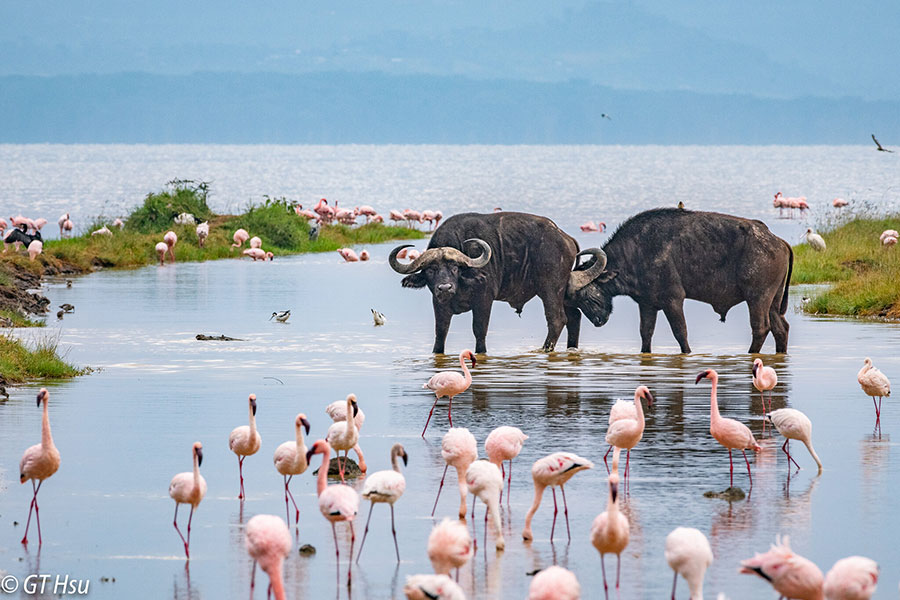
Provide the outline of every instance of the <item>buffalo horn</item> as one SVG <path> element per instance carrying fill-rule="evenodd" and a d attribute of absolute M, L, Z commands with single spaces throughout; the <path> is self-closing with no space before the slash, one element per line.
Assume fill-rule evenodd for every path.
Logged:
<path fill-rule="evenodd" d="M 492 255 L 492 251 L 489 245 L 484 241 L 478 238 L 471 238 L 464 241 L 464 244 L 470 242 L 474 242 L 480 246 L 482 250 L 482 254 L 478 257 L 473 259 L 466 256 L 466 265 L 473 268 L 481 268 L 488 264 Z"/>
<path fill-rule="evenodd" d="M 397 246 L 389 255 L 389 263 L 393 270 L 402 274 L 409 274 L 417 272 L 433 262 L 441 260 L 446 260 L 458 263 L 473 268 L 479 268 L 485 266 L 491 258 L 491 250 L 489 245 L 481 239 L 473 238 L 464 242 L 474 242 L 481 246 L 482 254 L 478 257 L 473 259 L 457 249 L 447 246 L 427 249 L 417 258 L 409 264 L 400 263 L 395 256 L 403 249 L 412 246 L 408 245 Z"/>
<path fill-rule="evenodd" d="M 595 257 L 593 264 L 586 269 L 578 271 L 574 271 L 570 274 L 569 287 L 569 293 L 577 292 L 597 278 L 604 270 L 607 263 L 607 257 L 604 251 L 598 248 L 592 248 L 581 251 L 576 257 L 576 266 L 578 263 L 578 259 L 582 256 L 590 255 Z"/>

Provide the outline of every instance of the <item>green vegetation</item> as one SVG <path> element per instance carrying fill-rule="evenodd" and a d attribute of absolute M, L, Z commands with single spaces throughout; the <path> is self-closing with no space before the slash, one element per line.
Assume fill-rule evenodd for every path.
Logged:
<path fill-rule="evenodd" d="M 58 338 L 49 336 L 35 340 L 30 348 L 14 337 L 4 334 L 0 334 L 0 372 L 5 380 L 9 383 L 19 383 L 30 379 L 51 378 L 69 378 L 86 373 L 88 369 L 79 369 L 65 362 L 57 352 Z"/>
<path fill-rule="evenodd" d="M 804 310 L 809 313 L 900 318 L 900 247 L 883 247 L 878 238 L 884 230 L 900 228 L 900 216 L 877 218 L 863 216 L 819 232 L 826 240 L 827 251 L 815 252 L 806 244 L 795 247 L 795 259 L 792 280 L 793 284 L 812 283 L 833 283 L 834 285 L 805 305 Z"/>
<path fill-rule="evenodd" d="M 0 326 L 13 327 L 41 327 L 45 326 L 45 321 L 36 320 L 23 316 L 19 312 L 3 309 L 5 310 L 0 310 Z"/>
<path fill-rule="evenodd" d="M 168 183 L 169 189 L 153 194 L 148 194 L 142 206 L 133 211 L 126 221 L 126 230 L 144 233 L 166 232 L 172 225 L 175 218 L 182 213 L 189 213 L 201 221 L 210 219 L 213 215 L 207 204 L 207 198 L 209 187 L 206 182 L 195 182 L 191 180 L 173 180 Z"/>

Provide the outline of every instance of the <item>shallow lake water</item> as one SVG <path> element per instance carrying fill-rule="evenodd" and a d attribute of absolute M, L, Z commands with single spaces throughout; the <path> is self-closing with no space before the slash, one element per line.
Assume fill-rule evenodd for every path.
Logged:
<path fill-rule="evenodd" d="M 389 467 L 388 448 L 399 440 L 409 453 L 406 493 L 396 506 L 401 564 L 396 565 L 387 506 L 376 506 L 363 556 L 353 570 L 352 589 L 345 585 L 350 532 L 338 525 L 342 561 L 337 568 L 330 526 L 318 511 L 312 467 L 291 484 L 302 514 L 285 570 L 288 598 L 399 598 L 406 575 L 432 572 L 424 549 L 432 524 L 457 512 L 458 493 L 446 484 L 434 518 L 429 516 L 443 468 L 439 442 L 448 425 L 446 401 L 439 403 L 425 438 L 419 437 L 434 396 L 421 385 L 437 370 L 458 369 L 457 352 L 474 345 L 468 315 L 454 318 L 445 356 L 431 356 L 433 323 L 429 293 L 403 289 L 386 262 L 393 243 L 371 247 L 373 261 L 346 265 L 335 253 L 279 258 L 270 264 L 222 261 L 99 273 L 45 286 L 53 304 L 74 303 L 76 311 L 42 331 L 18 331 L 22 337 L 57 335 L 70 361 L 100 369 L 90 375 L 51 385 L 50 418 L 63 466 L 43 485 L 39 498 L 44 545 L 20 546 L 32 486 L 15 482 L 20 453 L 40 439 L 41 411 L 34 405 L 38 384 L 14 389 L 0 408 L 0 569 L 20 578 L 35 572 L 90 580 L 91 598 L 264 598 L 265 575 L 250 595 L 250 561 L 243 546 L 243 526 L 255 513 L 285 514 L 282 480 L 271 463 L 274 448 L 293 437 L 294 415 L 305 411 L 313 427 L 307 443 L 324 436 L 330 422 L 323 407 L 354 392 L 367 416 L 360 440 L 371 472 Z M 685 306 L 693 355 L 681 355 L 663 318 L 656 329 L 653 355 L 641 355 L 636 304 L 619 297 L 609 324 L 599 330 L 583 322 L 580 351 L 536 352 L 546 333 L 540 302 L 530 302 L 520 318 L 505 304 L 494 304 L 487 355 L 479 358 L 470 390 L 453 401 L 454 425 L 469 427 L 480 445 L 497 425 L 517 425 L 530 436 L 513 468 L 511 503 L 501 512 L 507 549 L 500 555 L 483 542 L 483 504 L 466 524 L 478 533 L 478 550 L 459 578 L 469 598 L 525 598 L 532 570 L 557 563 L 576 572 L 585 598 L 603 598 L 599 556 L 588 540 L 590 523 L 607 505 L 604 437 L 609 407 L 618 398 L 631 398 L 636 385 L 648 385 L 655 395 L 643 439 L 631 456 L 631 485 L 622 505 L 631 522 L 631 541 L 621 561 L 621 599 L 668 597 L 673 577 L 663 558 L 664 537 L 677 525 L 697 527 L 709 537 L 716 558 L 705 579 L 708 598 L 721 591 L 734 599 L 770 597 L 770 587 L 762 580 L 737 573 L 740 560 L 767 549 L 779 534 L 790 536 L 793 548 L 827 571 L 837 559 L 859 553 L 876 559 L 882 568 L 878 598 L 896 598 L 900 559 L 896 544 L 900 483 L 899 416 L 894 399 L 885 400 L 880 432 L 874 430 L 874 408 L 855 380 L 866 355 L 895 382 L 900 372 L 900 325 L 805 316 L 792 309 L 789 354 L 775 356 L 771 337 L 762 358 L 779 372 L 773 406 L 802 409 L 814 422 L 813 442 L 826 468 L 819 477 L 806 449 L 795 441 L 791 449 L 803 469 L 790 476 L 780 437 L 763 428 L 763 408 L 752 383 L 746 306 L 735 307 L 722 324 L 708 305 L 690 302 Z M 734 502 L 703 497 L 704 492 L 728 487 L 728 453 L 708 435 L 710 383 L 693 384 L 698 371 L 718 370 L 720 411 L 749 425 L 764 449 L 751 460 L 754 484 L 749 498 Z M 548 491 L 534 521 L 535 541 L 523 544 L 520 531 L 534 492 L 529 469 L 534 460 L 563 449 L 591 458 L 596 468 L 576 475 L 566 487 L 572 539 L 568 541 L 561 507 L 551 543 L 552 497 Z M 194 517 L 189 565 L 172 524 L 174 505 L 166 490 L 173 474 L 191 469 L 191 443 L 204 443 L 203 474 L 210 488 Z M 229 431 L 247 421 L 247 394 L 256 393 L 262 450 L 244 461 L 247 501 L 239 502 L 237 460 L 227 447 Z M 764 217 L 781 235 L 797 237 L 801 223 L 776 220 L 768 197 L 748 202 L 751 192 L 739 184 L 737 213 Z M 611 212 L 627 214 L 662 203 L 655 200 L 668 183 L 688 198 L 688 187 L 672 166 L 647 184 L 651 192 Z M 604 207 L 599 203 L 560 213 L 532 198 L 525 206 L 558 219 L 569 230 Z M 735 456 L 735 484 L 748 490 L 747 471 L 739 454 Z M 196 333 L 227 334 L 243 342 L 199 342 Z M 369 506 L 363 500 L 356 523 L 357 551 Z M 293 310 L 287 325 L 267 320 L 274 310 Z M 388 324 L 374 328 L 369 307 L 385 312 Z M 712 185 L 727 180 L 728 169 L 702 179 Z M 297 546 L 308 543 L 317 548 L 314 557 L 299 556 Z M 866 177 L 848 176 L 846 186 L 863 186 Z M 577 235 L 583 246 L 606 238 Z M 458 184 L 464 190 L 478 187 L 476 178 Z M 615 572 L 615 557 L 606 556 L 607 573 Z M 793 302 L 810 291 L 792 288 Z M 578 206 L 570 189 L 566 207 Z M 683 579 L 677 597 L 688 597 Z M 819 150 L 805 149 L 811 162 Z M 56 213 L 60 202 L 42 208 Z"/>

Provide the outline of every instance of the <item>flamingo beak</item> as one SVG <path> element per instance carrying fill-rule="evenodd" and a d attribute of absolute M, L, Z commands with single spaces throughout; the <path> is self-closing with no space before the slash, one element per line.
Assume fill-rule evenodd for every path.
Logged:
<path fill-rule="evenodd" d="M 703 379 L 707 377 L 708 373 L 708 371 L 703 371 L 697 375 L 695 382 L 695 384 L 697 384 Z"/>
<path fill-rule="evenodd" d="M 644 394 L 645 399 L 647 400 L 648 406 L 652 406 L 652 405 L 655 400 L 652 394 L 648 389 Z"/>
<path fill-rule="evenodd" d="M 310 431 L 310 425 L 309 421 L 305 418 L 301 417 L 300 421 L 302 425 L 305 429 L 306 434 L 308 435 Z"/>
<path fill-rule="evenodd" d="M 469 358 L 471 362 L 472 368 L 476 367 L 477 362 L 475 354 L 470 352 L 469 354 Z"/>
<path fill-rule="evenodd" d="M 37 406 L 40 407 L 42 401 L 44 401 L 47 395 L 47 391 L 42 389 L 37 395 Z"/>
<path fill-rule="evenodd" d="M 203 457 L 203 455 L 202 448 L 196 448 L 195 451 L 196 454 L 198 459 L 198 466 L 202 465 Z"/>
<path fill-rule="evenodd" d="M 401 455 L 403 460 L 404 466 L 407 466 L 408 462 L 408 454 L 404 451 L 402 455 Z"/>
<path fill-rule="evenodd" d="M 353 410 L 353 417 L 355 418 L 359 411 L 358 405 L 356 401 L 351 401 L 351 403 Z"/>
<path fill-rule="evenodd" d="M 756 363 L 754 362 L 752 370 L 753 376 L 756 377 L 758 369 L 758 363 Z"/>
<path fill-rule="evenodd" d="M 617 498 L 618 492 L 618 484 L 619 483 L 615 482 L 610 483 L 611 496 L 613 503 L 615 503 Z"/>
<path fill-rule="evenodd" d="M 257 410 L 257 406 L 256 399 L 254 398 L 250 400 L 253 415 L 256 416 Z"/>
<path fill-rule="evenodd" d="M 307 452 L 306 454 L 306 458 L 307 464 L 309 463 L 312 457 L 315 453 L 316 447 L 315 443 Z"/>

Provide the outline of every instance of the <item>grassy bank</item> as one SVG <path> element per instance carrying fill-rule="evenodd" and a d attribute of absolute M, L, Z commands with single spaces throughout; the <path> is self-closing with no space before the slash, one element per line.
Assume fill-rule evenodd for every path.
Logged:
<path fill-rule="evenodd" d="M 884 248 L 879 241 L 880 234 L 887 229 L 898 229 L 900 225 L 900 216 L 884 218 L 873 218 L 861 217 L 819 233 L 825 238 L 827 249 L 823 252 L 815 252 L 806 244 L 796 246 L 792 283 L 833 283 L 834 285 L 805 305 L 804 310 L 808 313 L 900 318 L 900 247 Z"/>
<path fill-rule="evenodd" d="M 55 337 L 48 336 L 35 340 L 30 347 L 14 337 L 0 333 L 0 372 L 7 383 L 19 383 L 29 380 L 51 378 L 70 378 L 83 374 L 88 370 L 76 368 L 64 361 L 57 351 L 57 341 Z"/>

